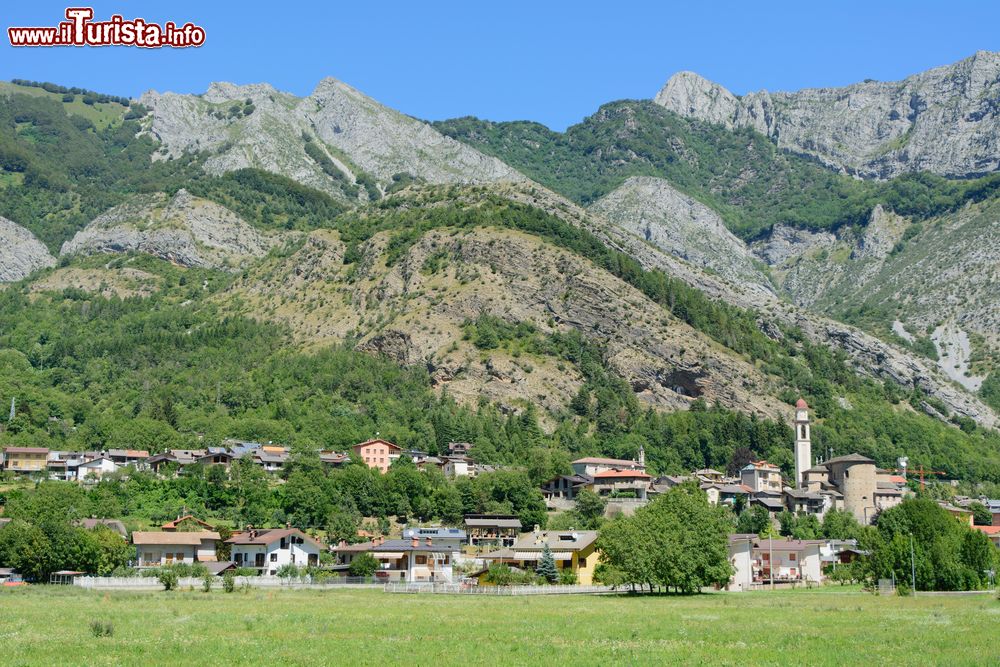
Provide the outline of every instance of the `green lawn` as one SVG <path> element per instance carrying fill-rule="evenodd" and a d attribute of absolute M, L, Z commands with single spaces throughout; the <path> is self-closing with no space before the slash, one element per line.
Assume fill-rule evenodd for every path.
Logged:
<path fill-rule="evenodd" d="M 38 587 L 0 592 L 0 664 L 11 665 L 92 664 L 241 664 L 280 665 L 318 664 L 497 665 L 622 665 L 679 663 L 807 665 L 829 664 L 950 665 L 997 664 L 997 628 L 1000 621 L 1000 603 L 994 596 L 883 598 L 845 589 L 705 595 L 696 597 L 554 596 L 511 598 L 397 595 L 358 590 L 324 591 L 124 593 L 86 592 L 78 589 Z M 111 621 L 114 636 L 94 638 L 89 627 L 92 620 Z"/>

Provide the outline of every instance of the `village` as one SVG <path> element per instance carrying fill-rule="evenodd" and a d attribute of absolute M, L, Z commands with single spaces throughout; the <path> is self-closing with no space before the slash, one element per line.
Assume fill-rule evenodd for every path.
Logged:
<path fill-rule="evenodd" d="M 267 528 L 248 525 L 225 531 L 190 513 L 163 524 L 156 530 L 127 530 L 122 520 L 87 518 L 78 523 L 86 528 L 105 527 L 117 533 L 135 549 L 128 566 L 135 575 L 178 566 L 213 576 L 289 577 L 309 573 L 309 580 L 368 582 L 383 584 L 484 586 L 513 583 L 522 572 L 528 581 L 543 570 L 551 571 L 551 582 L 586 587 L 604 583 L 597 570 L 602 560 L 598 530 L 549 529 L 523 524 L 516 514 L 465 514 L 458 525 L 402 525 L 398 531 L 358 529 L 353 538 L 327 542 L 321 534 L 291 525 Z M 604 517 L 629 516 L 680 485 L 700 489 L 709 505 L 766 516 L 766 528 L 758 533 L 730 533 L 727 540 L 731 577 L 720 589 L 738 591 L 821 585 L 838 569 L 865 554 L 855 539 L 794 539 L 775 532 L 783 516 L 824 518 L 830 511 L 850 514 L 859 526 L 871 525 L 879 514 L 915 495 L 904 464 L 901 471 L 880 470 L 872 459 L 854 453 L 817 461 L 812 458 L 809 406 L 800 398 L 794 412 L 794 479 L 784 479 L 779 468 L 765 461 L 749 461 L 734 476 L 709 468 L 682 475 L 649 475 L 642 448 L 634 460 L 586 456 L 571 462 L 572 473 L 554 476 L 538 488 L 549 513 L 569 512 L 584 494 L 601 499 Z M 135 469 L 162 475 L 183 475 L 186 467 L 194 465 L 228 468 L 244 459 L 275 476 L 290 459 L 287 447 L 229 440 L 224 446 L 195 450 L 172 450 L 151 456 L 146 451 L 58 452 L 40 448 L 8 447 L 3 450 L 2 469 L 12 475 L 92 485 L 107 475 Z M 349 452 L 320 451 L 321 465 L 336 468 L 356 462 L 384 475 L 401 456 L 410 459 L 418 470 L 439 469 L 447 478 L 475 477 L 497 469 L 474 462 L 469 443 L 451 443 L 443 457 L 405 449 L 381 438 L 356 444 Z M 958 497 L 938 505 L 958 522 L 984 534 L 1000 550 L 1000 500 Z M 88 572 L 63 570 L 51 575 L 51 583 L 88 582 Z M 984 504 L 992 518 L 988 525 L 974 525 L 970 503 Z M 12 567 L 0 567 L 0 579 L 12 584 L 22 579 Z M 498 582 L 497 565 L 507 574 Z M 0 530 L 11 520 L 0 516 Z"/>

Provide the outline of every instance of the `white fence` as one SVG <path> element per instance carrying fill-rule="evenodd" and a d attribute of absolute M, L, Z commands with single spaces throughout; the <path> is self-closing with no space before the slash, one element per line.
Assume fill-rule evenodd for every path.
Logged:
<path fill-rule="evenodd" d="M 454 594 L 504 596 L 579 594 L 599 594 L 624 592 L 608 586 L 559 585 L 537 586 L 524 585 L 508 586 L 483 586 L 471 584 L 457 584 L 429 583 L 386 583 L 384 589 L 388 593 L 421 594 L 427 593 L 434 594 Z"/>
<path fill-rule="evenodd" d="M 234 579 L 235 587 L 305 589 L 364 588 L 377 588 L 382 586 L 381 582 L 370 579 L 347 577 L 332 577 L 314 581 L 309 578 L 284 578 L 272 576 L 239 576 Z M 156 577 L 143 577 L 76 577 L 72 583 L 76 586 L 87 589 L 104 590 L 162 590 L 163 586 Z M 202 588 L 204 579 L 196 577 L 183 577 L 178 580 L 177 589 Z M 222 577 L 212 577 L 212 589 L 221 589 L 223 585 Z"/>

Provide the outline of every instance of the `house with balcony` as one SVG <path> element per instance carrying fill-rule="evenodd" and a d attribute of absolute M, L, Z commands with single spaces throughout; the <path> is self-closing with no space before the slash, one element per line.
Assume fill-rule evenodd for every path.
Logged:
<path fill-rule="evenodd" d="M 3 449 L 3 466 L 5 470 L 18 474 L 29 474 L 47 471 L 47 461 L 50 449 L 41 447 L 28 447 L 10 446 Z"/>
<path fill-rule="evenodd" d="M 536 531 L 521 536 L 511 547 L 502 548 L 484 555 L 483 560 L 488 563 L 501 563 L 527 571 L 535 571 L 547 545 L 558 570 L 570 570 L 576 577 L 577 583 L 590 586 L 593 582 L 593 574 L 601 554 L 596 550 L 597 531 Z"/>
<path fill-rule="evenodd" d="M 221 537 L 216 531 L 135 531 L 132 535 L 132 542 L 136 548 L 136 567 L 141 568 L 159 567 L 176 563 L 213 562 L 217 560 L 216 546 Z"/>
<path fill-rule="evenodd" d="M 640 452 L 640 461 L 599 457 L 587 457 L 575 460 L 571 464 L 573 471 L 576 475 L 582 475 L 593 476 L 598 473 L 611 470 L 624 470 L 645 471 L 644 453 Z"/>
<path fill-rule="evenodd" d="M 766 461 L 752 461 L 740 470 L 740 483 L 750 488 L 752 493 L 771 493 L 781 495 L 783 487 L 780 469 L 776 466 Z"/>
<path fill-rule="evenodd" d="M 380 538 L 365 543 L 349 545 L 343 543 L 333 549 L 339 567 L 347 568 L 353 560 L 363 554 L 369 554 L 377 560 L 379 564 L 375 577 L 385 581 L 404 582 L 435 582 L 452 583 L 454 579 L 453 563 L 460 557 L 460 550 L 450 542 L 438 543 L 430 536 L 422 539 L 415 534 L 408 538 L 387 540 Z"/>
<path fill-rule="evenodd" d="M 591 477 L 589 487 L 599 496 L 629 497 L 644 501 L 648 499 L 648 493 L 652 477 L 642 470 L 634 469 L 610 469 L 594 473 Z"/>
<path fill-rule="evenodd" d="M 149 456 L 149 452 L 145 450 L 123 449 L 108 449 L 106 456 L 119 466 L 133 466 L 140 467 L 144 465 Z"/>
<path fill-rule="evenodd" d="M 825 540 L 764 539 L 752 534 L 737 534 L 729 536 L 729 547 L 730 561 L 735 569 L 729 585 L 729 590 L 750 590 L 775 584 L 792 585 L 822 582 L 822 548 L 826 544 Z"/>
<path fill-rule="evenodd" d="M 319 554 L 325 549 L 321 543 L 299 530 L 294 528 L 259 530 L 251 528 L 243 533 L 236 535 L 225 541 L 231 546 L 231 558 L 238 567 L 248 567 L 257 569 L 260 574 L 275 575 L 281 566 L 290 564 L 300 566 L 319 566 Z"/>
<path fill-rule="evenodd" d="M 513 546 L 517 539 L 522 526 L 521 522 L 516 516 L 495 514 L 469 514 L 464 516 L 464 524 L 466 529 L 468 544 L 471 550 L 478 551 Z"/>

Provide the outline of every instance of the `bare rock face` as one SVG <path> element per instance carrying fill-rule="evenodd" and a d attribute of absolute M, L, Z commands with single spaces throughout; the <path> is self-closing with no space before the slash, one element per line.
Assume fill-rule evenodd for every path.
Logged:
<path fill-rule="evenodd" d="M 873 210 L 857 246 L 852 252 L 851 259 L 869 259 L 882 260 L 886 258 L 903 236 L 908 222 L 903 218 L 889 211 L 884 210 L 881 205 L 877 205 Z"/>
<path fill-rule="evenodd" d="M 180 190 L 172 198 L 162 193 L 138 196 L 105 212 L 63 245 L 60 255 L 139 252 L 150 254 L 184 266 L 238 270 L 250 260 L 263 257 L 276 242 L 275 238 L 263 235 L 230 210 L 212 202 L 192 196 L 185 190 Z"/>
<path fill-rule="evenodd" d="M 534 187 L 527 191 L 521 186 L 510 186 L 505 194 L 512 199 L 540 207 L 572 224 L 591 231 L 610 247 L 631 255 L 645 268 L 659 270 L 681 280 L 709 296 L 742 308 L 759 310 L 758 328 L 777 338 L 775 324 L 799 328 L 810 341 L 845 351 L 853 367 L 860 375 L 894 382 L 906 388 L 918 388 L 942 402 L 955 414 L 968 417 L 989 428 L 1000 426 L 1000 417 L 974 395 L 957 387 L 932 361 L 851 326 L 789 303 L 776 295 L 744 283 L 729 281 L 657 248 L 605 219 L 595 211 L 587 212 L 553 193 Z M 981 268 L 964 273 L 982 296 L 976 299 L 985 308 L 992 308 L 992 314 L 982 316 L 982 321 L 995 328 L 1000 322 L 1000 312 L 994 307 L 998 299 L 989 297 L 1000 283 L 1000 262 L 993 258 L 1000 243 L 990 243 L 1000 229 L 1000 213 L 991 213 L 994 207 L 983 205 L 963 212 L 953 224 L 954 229 L 935 243 L 955 248 L 960 239 L 964 246 L 957 253 L 967 252 Z M 949 281 L 962 270 L 961 262 L 952 264 L 947 278 L 938 281 L 933 272 L 921 271 L 909 273 L 924 292 L 929 281 L 940 289 L 948 289 Z M 822 253 L 847 242 L 830 235 L 820 237 L 819 242 L 795 251 Z M 908 245 L 919 249 L 921 237 L 916 237 Z M 934 252 L 935 257 L 946 258 L 948 253 Z M 948 232 L 950 227 L 946 225 L 939 231 Z"/>
<path fill-rule="evenodd" d="M 305 150 L 306 137 L 314 140 L 318 149 L 348 181 L 355 182 L 357 169 L 370 174 L 384 186 L 395 174 L 406 173 L 433 183 L 479 183 L 526 180 L 524 176 L 501 161 L 439 133 L 429 125 L 384 106 L 338 80 L 330 78 L 322 80 L 310 96 L 302 98 L 278 91 L 266 84 L 242 86 L 215 82 L 203 96 L 148 92 L 140 100 L 152 109 L 149 132 L 164 144 L 165 156 L 177 156 L 186 151 L 209 151 L 214 154 L 204 165 L 210 173 L 217 174 L 252 166 L 277 173 L 341 198 L 345 197 L 328 172 Z"/>
<path fill-rule="evenodd" d="M 866 178 L 888 178 L 907 172 L 927 171 L 947 176 L 961 177 L 985 174 L 1000 169 L 1000 54 L 982 51 L 960 62 L 919 73 L 897 82 L 867 81 L 841 88 L 807 89 L 791 93 L 754 92 L 739 98 L 720 86 L 687 71 L 671 77 L 654 101 L 677 114 L 733 127 L 750 127 L 771 138 L 780 147 L 814 156 L 826 164 Z"/>
<path fill-rule="evenodd" d="M 0 216 L 0 282 L 12 282 L 20 280 L 39 269 L 53 266 L 56 262 L 47 249 L 31 232 L 7 219 Z"/>
<path fill-rule="evenodd" d="M 706 268 L 734 281 L 743 281 L 771 291 L 766 278 L 754 265 L 754 257 L 745 244 L 727 229 L 718 214 L 697 200 L 676 190 L 666 180 L 650 177 L 631 177 L 621 186 L 596 202 L 589 209 L 633 234 L 643 237 L 649 243 L 694 265 Z"/>
<path fill-rule="evenodd" d="M 584 381 L 573 365 L 543 354 L 512 355 L 502 349 L 479 350 L 465 339 L 463 325 L 485 313 L 512 323 L 533 323 L 539 335 L 574 330 L 604 347 L 609 364 L 629 382 L 644 403 L 667 409 L 684 409 L 697 397 L 749 412 L 778 416 L 770 382 L 755 367 L 671 316 L 637 290 L 579 256 L 526 234 L 503 229 L 483 228 L 455 234 L 450 230 L 428 231 L 393 264 L 386 267 L 387 234 L 378 234 L 362 246 L 362 258 L 353 269 L 342 264 L 343 245 L 332 231 L 313 232 L 297 254 L 268 261 L 230 288 L 251 316 L 272 318 L 289 325 L 305 344 L 337 343 L 351 335 L 360 337 L 359 349 L 387 356 L 405 364 L 426 366 L 436 385 L 458 399 L 474 404 L 481 395 L 515 410 L 527 400 L 556 412 L 568 403 Z M 429 258 L 438 258 L 430 269 Z"/>

